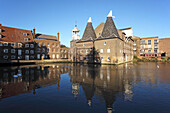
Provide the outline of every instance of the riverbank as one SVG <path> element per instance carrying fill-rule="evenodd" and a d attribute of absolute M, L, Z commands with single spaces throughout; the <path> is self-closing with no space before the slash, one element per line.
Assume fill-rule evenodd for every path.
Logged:
<path fill-rule="evenodd" d="M 170 57 L 140 57 L 134 56 L 133 62 L 166 62 L 170 63 Z"/>

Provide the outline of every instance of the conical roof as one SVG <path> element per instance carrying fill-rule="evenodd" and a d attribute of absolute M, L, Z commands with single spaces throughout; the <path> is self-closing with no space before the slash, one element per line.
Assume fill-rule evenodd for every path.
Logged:
<path fill-rule="evenodd" d="M 96 38 L 96 35 L 92 25 L 91 18 L 92 17 L 90 17 L 87 24 L 82 38 L 81 41 L 91 40 Z"/>
<path fill-rule="evenodd" d="M 112 12 L 111 10 L 109 14 L 108 14 L 106 22 L 103 29 L 102 36 L 102 37 L 106 38 L 113 37 L 119 37 L 119 34 L 118 33 L 115 25 L 112 18 L 113 16 L 112 17 Z"/>

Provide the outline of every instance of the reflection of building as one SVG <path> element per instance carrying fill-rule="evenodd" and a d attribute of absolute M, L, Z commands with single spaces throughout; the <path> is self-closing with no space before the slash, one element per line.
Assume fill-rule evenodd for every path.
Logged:
<path fill-rule="evenodd" d="M 60 54 L 60 58 L 63 59 L 68 59 L 68 56 L 69 48 L 63 45 L 61 45 Z"/>
<path fill-rule="evenodd" d="M 132 78 L 129 79 L 128 77 L 124 76 L 125 72 L 122 70 L 125 69 L 123 66 L 118 66 L 118 67 L 106 65 L 98 66 L 100 65 L 93 66 L 95 65 L 79 65 L 73 64 L 71 69 L 69 73 L 71 82 L 74 84 L 75 83 L 79 83 L 83 90 L 85 94 L 87 100 L 87 104 L 90 106 L 93 106 L 93 102 L 92 101 L 95 94 L 103 99 L 104 99 L 108 113 L 110 113 L 114 110 L 113 107 L 114 102 L 116 98 L 116 95 L 122 92 L 124 92 L 124 95 L 126 100 L 131 100 L 133 95 L 132 91 L 132 87 L 130 83 L 131 81 L 132 83 Z"/>
<path fill-rule="evenodd" d="M 131 39 L 132 37 L 127 34 L 122 31 L 124 30 L 117 30 L 112 18 L 112 10 L 107 17 L 106 24 L 102 23 L 94 30 L 92 25 L 91 16 L 88 21 L 83 35 L 81 39 L 77 38 L 75 40 L 74 36 L 71 42 L 70 41 L 71 45 L 70 54 L 72 61 L 78 62 L 101 63 L 106 63 L 113 64 L 120 63 L 128 61 L 131 61 L 133 58 L 133 40 Z"/>
<path fill-rule="evenodd" d="M 12 68 L 0 68 L 1 73 L 0 74 L 0 98 L 5 98 L 28 92 L 31 92 L 33 89 L 33 94 L 36 95 L 36 89 L 56 84 L 57 90 L 59 90 L 60 86 L 60 84 L 61 74 L 66 73 L 68 72 L 68 68 L 63 66 L 64 65 L 43 65 L 39 66 L 35 65 L 33 65 L 29 67 L 27 66 L 23 66 L 18 69 L 18 67 Z M 15 75 L 18 75 L 18 77 L 13 76 Z"/>
<path fill-rule="evenodd" d="M 159 39 L 159 50 L 162 56 L 165 56 L 170 57 L 170 45 L 169 47 L 170 42 L 170 38 L 162 38 L 164 39 Z"/>
<path fill-rule="evenodd" d="M 141 49 L 140 52 L 141 50 L 140 55 L 143 56 L 154 56 L 152 57 L 157 56 L 158 56 L 159 48 L 159 44 L 158 37 L 150 37 L 146 38 L 141 38 L 141 43 L 140 44 L 141 48 L 140 46 Z"/>

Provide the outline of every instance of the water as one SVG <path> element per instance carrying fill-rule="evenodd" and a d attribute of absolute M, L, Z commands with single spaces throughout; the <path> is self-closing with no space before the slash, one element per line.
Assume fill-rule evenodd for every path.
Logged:
<path fill-rule="evenodd" d="M 35 65 L 15 67 L 0 67 L 0 113 L 71 113 L 113 113 L 170 113 L 170 64 L 166 63 L 154 63 L 150 62 L 148 63 L 136 63 L 134 64 L 130 63 L 116 66 L 110 65 L 96 65 L 62 64 L 57 64 Z"/>

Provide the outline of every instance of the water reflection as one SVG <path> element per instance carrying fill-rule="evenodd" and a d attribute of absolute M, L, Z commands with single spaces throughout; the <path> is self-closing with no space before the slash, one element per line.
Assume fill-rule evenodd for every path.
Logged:
<path fill-rule="evenodd" d="M 36 65 L 16 67 L 10 67 L 0 68 L 0 96 L 1 100 L 12 96 L 16 96 L 20 94 L 31 93 L 35 96 L 37 96 L 37 90 L 41 88 L 47 87 L 52 85 L 56 85 L 56 90 L 60 92 L 61 77 L 62 78 L 66 77 L 62 75 L 66 72 L 69 76 L 71 92 L 74 96 L 70 97 L 76 99 L 81 98 L 83 92 L 86 99 L 86 103 L 89 107 L 93 107 L 93 105 L 98 99 L 100 103 L 105 103 L 105 108 L 108 113 L 114 112 L 116 108 L 115 105 L 116 100 L 119 98 L 123 99 L 125 101 L 133 102 L 133 98 L 135 94 L 134 92 L 134 88 L 140 89 L 141 88 L 148 87 L 146 88 L 158 86 L 162 83 L 166 84 L 170 81 L 168 79 L 170 71 L 168 71 L 170 64 L 162 63 L 159 64 L 155 63 L 142 63 L 132 64 L 128 64 L 115 66 L 111 65 L 96 65 L 64 64 L 58 64 Z M 66 83 L 61 84 L 66 86 Z M 69 96 L 69 93 L 64 95 Z M 159 65 L 159 68 L 156 67 Z M 67 90 L 69 89 L 64 89 Z M 98 112 L 100 111 L 95 111 Z"/>

